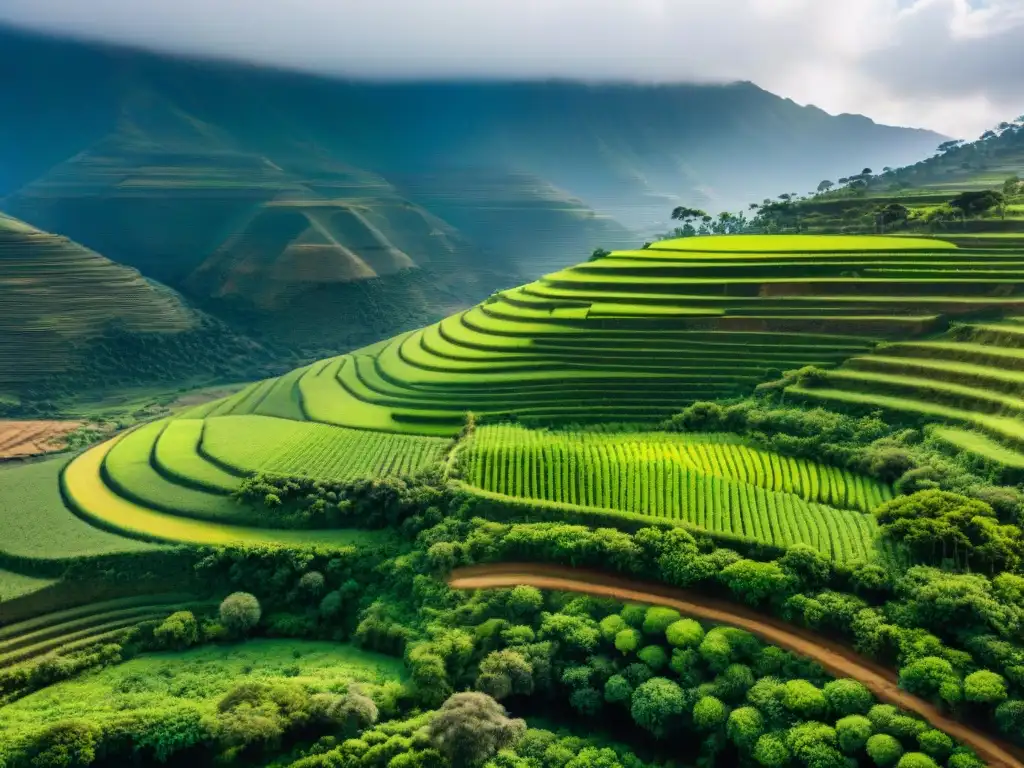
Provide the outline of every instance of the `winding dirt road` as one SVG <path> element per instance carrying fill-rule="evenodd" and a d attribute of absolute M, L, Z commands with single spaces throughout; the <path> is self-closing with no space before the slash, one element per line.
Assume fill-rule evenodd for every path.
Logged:
<path fill-rule="evenodd" d="M 987 764 L 1001 768 L 1024 768 L 1024 758 L 1017 748 L 979 732 L 949 717 L 927 702 L 900 689 L 894 672 L 860 656 L 848 648 L 814 633 L 772 618 L 740 605 L 707 597 L 696 592 L 628 579 L 598 572 L 561 566 L 523 563 L 506 563 L 455 569 L 448 578 L 448 585 L 458 589 L 490 589 L 528 585 L 543 589 L 583 593 L 628 602 L 656 604 L 674 608 L 687 615 L 744 629 L 770 643 L 816 661 L 833 676 L 859 679 L 880 700 L 917 714 L 958 741 L 971 747 Z"/>

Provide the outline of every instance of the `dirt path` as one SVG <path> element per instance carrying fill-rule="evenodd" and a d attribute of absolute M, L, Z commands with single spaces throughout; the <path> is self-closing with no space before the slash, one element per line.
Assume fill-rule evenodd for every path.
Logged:
<path fill-rule="evenodd" d="M 61 450 L 65 447 L 64 437 L 84 424 L 80 421 L 28 420 L 24 421 L 12 420 L 0 420 L 0 459 L 17 458 L 34 456 Z"/>
<path fill-rule="evenodd" d="M 449 585 L 458 589 L 486 589 L 530 585 L 538 588 L 582 593 L 629 602 L 656 604 L 674 608 L 687 615 L 744 629 L 768 642 L 814 660 L 834 676 L 858 679 L 880 700 L 917 714 L 958 741 L 969 746 L 989 765 L 1004 768 L 1024 768 L 1021 750 L 978 732 L 944 714 L 931 704 L 900 689 L 894 672 L 860 656 L 844 646 L 811 632 L 764 615 L 740 605 L 708 597 L 692 591 L 627 579 L 589 570 L 550 565 L 508 563 L 455 569 L 448 578 Z"/>

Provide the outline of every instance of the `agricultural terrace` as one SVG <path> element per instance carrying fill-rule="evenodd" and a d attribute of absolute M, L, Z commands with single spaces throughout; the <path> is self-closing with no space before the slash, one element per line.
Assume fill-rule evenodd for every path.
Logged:
<path fill-rule="evenodd" d="M 546 276 L 536 282 L 497 293 L 482 304 L 417 331 L 300 369 L 238 397 L 189 415 L 255 414 L 314 421 L 350 428 L 408 434 L 450 436 L 458 432 L 467 409 L 490 420 L 529 418 L 556 423 L 591 421 L 657 421 L 693 401 L 744 395 L 783 371 L 810 365 L 831 369 L 850 357 L 866 355 L 879 341 L 916 339 L 941 331 L 950 318 L 986 311 L 996 313 L 1022 311 L 1024 270 L 1012 249 L 959 247 L 944 241 L 916 238 L 856 236 L 735 236 L 666 240 L 642 250 L 622 251 Z"/>
<path fill-rule="evenodd" d="M 865 560 L 871 551 L 876 524 L 868 512 L 892 496 L 889 488 L 862 476 L 818 463 L 784 457 L 749 446 L 735 435 L 531 430 L 514 424 L 480 427 L 458 452 L 459 472 L 469 486 L 502 495 L 587 508 L 606 509 L 680 522 L 690 527 L 780 546 L 805 542 L 837 560 Z"/>
<path fill-rule="evenodd" d="M 125 330 L 140 333 L 175 333 L 195 328 L 198 319 L 173 292 L 150 283 L 135 270 L 116 263 L 64 237 L 44 232 L 0 213 L 0 284 L 3 288 L 3 311 L 0 315 L 0 390 L 13 390 L 29 382 L 71 370 L 76 365 L 76 352 L 84 342 L 101 334 L 116 319 Z"/>
<path fill-rule="evenodd" d="M 824 372 L 823 377 L 789 386 L 786 392 L 812 402 L 845 409 L 884 410 L 915 423 L 936 421 L 950 424 L 937 430 L 937 435 L 954 447 L 1014 470 L 1024 469 L 1024 349 L 1024 317 L 1009 315 L 1001 319 L 958 325 L 945 335 L 928 339 L 900 341 L 880 346 L 869 354 L 852 356 L 842 367 Z"/>
<path fill-rule="evenodd" d="M 269 531 L 261 515 L 230 498 L 245 476 L 259 472 L 336 482 L 415 473 L 444 459 L 469 410 L 486 423 L 652 423 L 695 401 L 745 395 L 788 370 L 812 365 L 828 371 L 829 387 L 795 386 L 795 395 L 889 407 L 921 385 L 921 413 L 955 422 L 946 436 L 989 452 L 1016 450 L 996 441 L 1016 431 L 1013 361 L 1023 326 L 1012 320 L 1024 310 L 1024 271 L 1013 249 L 905 237 L 736 235 L 663 241 L 641 250 L 617 252 L 494 295 L 479 306 L 430 326 L 245 387 L 229 397 L 195 406 L 170 419 L 144 426 L 75 460 L 63 477 L 66 497 L 80 516 L 110 530 L 160 541 L 328 541 L 330 532 Z M 871 544 L 870 510 L 889 491 L 829 468 L 796 463 L 717 438 L 689 442 L 659 434 L 587 437 L 569 451 L 550 433 L 508 432 L 483 430 L 463 454 L 463 478 L 481 493 L 630 514 L 654 515 L 701 529 L 774 543 L 807 541 L 838 558 L 860 557 Z M 1010 317 L 971 325 L 970 338 L 934 339 L 955 318 Z M 948 349 L 947 363 L 936 367 L 934 353 Z M 988 438 L 964 429 L 987 428 Z"/>

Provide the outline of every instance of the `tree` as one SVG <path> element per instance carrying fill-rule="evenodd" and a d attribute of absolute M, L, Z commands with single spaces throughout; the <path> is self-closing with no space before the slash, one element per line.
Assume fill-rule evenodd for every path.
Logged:
<path fill-rule="evenodd" d="M 599 247 L 594 250 L 591 255 L 588 261 L 595 261 L 609 256 L 611 252 L 605 249 Z"/>
<path fill-rule="evenodd" d="M 692 619 L 680 619 L 667 627 L 665 631 L 666 638 L 670 645 L 679 648 L 695 648 L 699 646 L 705 635 L 704 631 L 700 623 Z"/>
<path fill-rule="evenodd" d="M 757 709 L 751 706 L 744 706 L 733 710 L 729 715 L 726 728 L 727 735 L 736 745 L 745 750 L 752 750 L 757 741 L 764 732 L 765 726 L 763 717 Z"/>
<path fill-rule="evenodd" d="M 527 695 L 532 693 L 534 685 L 532 664 L 519 652 L 509 649 L 492 652 L 481 661 L 476 682 L 476 688 L 499 701 L 511 695 Z"/>
<path fill-rule="evenodd" d="M 727 716 L 727 709 L 724 703 L 714 696 L 703 696 L 695 703 L 692 713 L 695 726 L 699 729 L 708 731 L 717 729 L 725 723 Z"/>
<path fill-rule="evenodd" d="M 249 593 L 241 592 L 236 592 L 225 598 L 220 605 L 219 612 L 221 622 L 228 631 L 237 636 L 243 636 L 249 633 L 259 622 L 261 615 L 261 610 L 259 602 L 256 597 Z"/>
<path fill-rule="evenodd" d="M 625 655 L 635 651 L 639 646 L 642 637 L 639 631 L 632 629 L 624 629 L 616 634 L 614 642 L 615 648 Z"/>
<path fill-rule="evenodd" d="M 875 734 L 866 741 L 866 752 L 878 768 L 887 768 L 896 765 L 903 753 L 903 749 L 899 741 L 891 735 L 885 734 Z"/>
<path fill-rule="evenodd" d="M 323 591 L 326 583 L 323 574 L 317 571 L 311 571 L 304 574 L 299 581 L 299 588 L 305 593 L 314 597 L 318 597 Z"/>
<path fill-rule="evenodd" d="M 655 606 L 647 610 L 642 626 L 644 633 L 651 635 L 664 635 L 668 627 L 682 618 L 678 610 L 664 607 Z"/>
<path fill-rule="evenodd" d="M 952 739 L 942 732 L 935 729 L 928 729 L 921 732 L 917 737 L 918 743 L 922 751 L 936 760 L 945 761 L 953 749 L 954 745 Z"/>
<path fill-rule="evenodd" d="M 620 614 L 611 614 L 600 621 L 599 626 L 602 637 L 607 641 L 613 642 L 617 634 L 621 631 L 629 628 L 625 621 Z"/>
<path fill-rule="evenodd" d="M 510 719 L 505 709 L 491 697 L 479 692 L 466 692 L 455 694 L 448 698 L 427 726 L 429 742 L 456 766 L 474 766 L 482 764 L 501 750 L 513 746 L 522 736 L 526 729 L 525 721 L 518 719 Z"/>
<path fill-rule="evenodd" d="M 154 639 L 164 648 L 181 650 L 190 647 L 198 640 L 199 632 L 199 627 L 194 615 L 189 611 L 179 611 L 172 614 L 153 630 Z"/>
<path fill-rule="evenodd" d="M 378 708 L 372 699 L 357 690 L 351 690 L 347 694 L 338 697 L 327 706 L 325 714 L 328 720 L 338 728 L 341 733 L 347 737 L 352 737 L 376 723 L 379 716 Z"/>
<path fill-rule="evenodd" d="M 791 584 L 791 578 L 777 562 L 760 562 L 746 559 L 735 562 L 723 569 L 719 574 L 719 579 L 738 597 L 755 606 L 770 597 L 787 593 Z"/>
<path fill-rule="evenodd" d="M 818 185 L 816 189 L 817 193 L 826 193 L 834 187 L 834 183 L 829 180 L 822 180 Z"/>
<path fill-rule="evenodd" d="M 917 752 L 911 752 L 903 755 L 897 763 L 897 768 L 939 768 L 934 760 L 927 755 Z"/>
<path fill-rule="evenodd" d="M 823 688 L 823 693 L 830 709 L 838 718 L 850 715 L 862 715 L 869 711 L 874 702 L 874 698 L 870 691 L 860 682 L 852 679 L 839 679 L 827 682 Z"/>
<path fill-rule="evenodd" d="M 659 645 L 650 645 L 641 649 L 637 654 L 638 658 L 655 672 L 662 670 L 668 662 L 668 657 L 664 649 Z"/>
<path fill-rule="evenodd" d="M 964 696 L 969 701 L 997 706 L 1008 698 L 1006 682 L 1002 676 L 989 670 L 979 670 L 968 675 L 964 680 Z"/>
<path fill-rule="evenodd" d="M 840 719 L 836 723 L 836 729 L 838 742 L 842 751 L 848 754 L 855 754 L 864 748 L 873 731 L 872 722 L 862 715 L 849 715 Z"/>
<path fill-rule="evenodd" d="M 959 689 L 960 679 L 950 663 L 945 659 L 933 656 L 927 656 L 915 660 L 903 666 L 899 673 L 899 684 L 907 691 L 926 698 L 946 698 L 947 687 L 951 684 Z"/>
<path fill-rule="evenodd" d="M 519 585 L 512 589 L 508 596 L 507 606 L 514 616 L 521 618 L 533 616 L 543 607 L 543 595 L 537 588 L 526 585 Z"/>
<path fill-rule="evenodd" d="M 807 680 L 794 679 L 786 682 L 782 687 L 781 700 L 786 709 L 804 719 L 814 719 L 823 715 L 827 708 L 827 703 L 823 692 Z"/>
<path fill-rule="evenodd" d="M 631 701 L 631 715 L 636 723 L 659 738 L 671 731 L 675 720 L 685 711 L 685 697 L 682 688 L 672 681 L 661 677 L 655 677 L 639 685 L 633 693 Z"/>
<path fill-rule="evenodd" d="M 605 700 L 609 703 L 617 704 L 630 702 L 632 695 L 633 687 L 623 675 L 617 674 L 610 677 L 605 683 L 604 694 Z"/>
<path fill-rule="evenodd" d="M 782 736 L 775 733 L 768 733 L 759 737 L 755 746 L 753 756 L 758 763 L 766 768 L 781 768 L 790 762 L 791 754 Z"/>
<path fill-rule="evenodd" d="M 1004 200 L 1002 193 L 994 190 L 984 190 L 980 191 L 966 191 L 959 194 L 948 202 L 951 207 L 961 212 L 962 217 L 973 216 L 979 216 L 994 208 L 1003 204 Z"/>

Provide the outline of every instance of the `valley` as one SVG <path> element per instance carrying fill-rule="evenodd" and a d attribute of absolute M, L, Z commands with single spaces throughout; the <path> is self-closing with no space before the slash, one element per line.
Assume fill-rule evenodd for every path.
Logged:
<path fill-rule="evenodd" d="M 0 63 L 18 63 L 20 76 L 0 80 L 0 213 L 0 768 L 273 766 L 283 768 L 967 768 L 1024 766 L 1024 349 L 1024 118 L 1001 124 L 973 143 L 797 105 L 748 83 L 633 85 L 553 81 L 359 81 L 44 37 L 0 27 Z M 743 202 L 800 185 L 817 191 Z M 72 122 L 44 105 L 77 110 Z"/>

